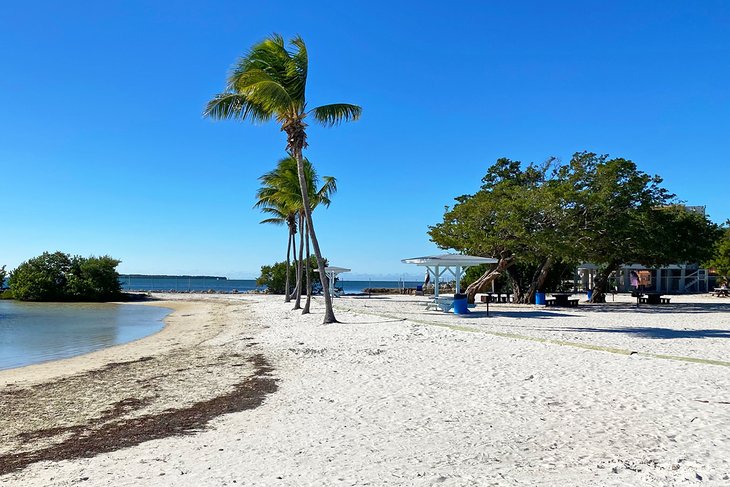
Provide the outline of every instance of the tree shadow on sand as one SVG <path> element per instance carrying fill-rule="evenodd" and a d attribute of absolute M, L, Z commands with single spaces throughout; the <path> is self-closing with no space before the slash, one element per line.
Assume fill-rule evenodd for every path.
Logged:
<path fill-rule="evenodd" d="M 641 304 L 637 306 L 636 303 L 627 303 L 623 302 L 619 303 L 611 302 L 603 304 L 584 305 L 578 308 L 582 311 L 595 312 L 624 312 L 633 313 L 656 314 L 676 313 L 683 314 L 713 313 L 720 312 L 730 312 L 730 302 L 724 303 L 680 303 L 657 305 Z"/>
<path fill-rule="evenodd" d="M 580 327 L 581 328 L 567 327 L 545 329 L 549 331 L 557 331 L 591 333 L 617 333 L 631 335 L 642 338 L 659 339 L 693 339 L 716 338 L 730 338 L 730 330 L 712 329 L 677 329 L 658 327 L 632 327 L 610 328 Z"/>
<path fill-rule="evenodd" d="M 457 315 L 461 318 L 466 318 L 470 319 L 491 317 L 489 318 L 520 318 L 541 319 L 564 318 L 574 318 L 580 316 L 553 311 L 531 310 L 510 311 L 490 309 L 489 314 L 487 314 L 486 310 L 470 310 L 469 314 Z"/>

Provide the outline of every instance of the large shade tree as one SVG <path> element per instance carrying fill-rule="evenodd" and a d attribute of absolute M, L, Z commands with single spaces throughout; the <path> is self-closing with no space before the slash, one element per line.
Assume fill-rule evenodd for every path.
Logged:
<path fill-rule="evenodd" d="M 254 122 L 276 121 L 287 137 L 286 149 L 297 162 L 300 186 L 305 189 L 306 183 L 303 162 L 303 151 L 307 146 L 307 120 L 312 119 L 323 126 L 335 126 L 344 121 L 357 120 L 361 115 L 361 106 L 343 103 L 336 103 L 309 108 L 306 99 L 306 91 L 308 68 L 308 56 L 306 46 L 302 38 L 297 35 L 289 41 L 288 45 L 280 35 L 274 34 L 254 46 L 237 62 L 228 78 L 226 90 L 210 100 L 204 111 L 205 116 L 217 119 L 248 120 Z M 325 306 L 324 324 L 337 322 L 333 309 L 324 268 L 324 262 L 312 220 L 311 207 L 307 191 L 301 191 L 303 207 L 306 224 L 316 258 L 324 292 Z"/>
<path fill-rule="evenodd" d="M 579 151 L 564 165 L 551 158 L 545 164 L 524 166 L 516 161 L 501 159 L 489 168 L 478 193 L 457 197 L 454 207 L 446 210 L 443 222 L 430 227 L 429 235 L 438 246 L 478 255 L 499 257 L 498 266 L 486 271 L 466 289 L 470 299 L 500 275 L 506 275 L 518 302 L 532 302 L 535 292 L 561 287 L 565 270 L 581 262 L 591 262 L 599 267 L 592 294 L 592 301 L 603 301 L 610 276 L 623 264 L 637 263 L 650 267 L 683 262 L 702 262 L 709 258 L 712 244 L 718 238 L 717 227 L 703 214 L 688 210 L 663 188 L 661 178 L 643 173 L 629 160 Z"/>
<path fill-rule="evenodd" d="M 725 223 L 725 228 L 721 230 L 722 233 L 718 235 L 714 243 L 713 252 L 711 257 L 705 264 L 719 274 L 721 283 L 726 285 L 730 285 L 730 220 Z"/>
<path fill-rule="evenodd" d="M 649 267 L 688 262 L 702 262 L 709 256 L 718 228 L 703 214 L 690 211 L 662 186 L 662 178 L 639 170 L 633 161 L 622 158 L 614 158 L 589 152 L 579 152 L 574 155 L 566 167 L 567 179 L 565 193 L 571 202 L 570 217 L 577 227 L 572 251 L 582 261 L 598 265 L 591 301 L 602 302 L 608 289 L 609 279 L 623 264 L 639 264 Z"/>
<path fill-rule="evenodd" d="M 466 292 L 469 300 L 473 301 L 475 294 L 483 291 L 498 277 L 505 276 L 510 283 L 516 301 L 527 303 L 532 301 L 536 292 L 542 290 L 551 270 L 570 253 L 565 251 L 571 232 L 567 227 L 569 220 L 565 218 L 566 206 L 561 195 L 559 183 L 561 175 L 554 159 L 548 159 L 544 164 L 530 164 L 525 167 L 518 161 L 502 158 L 490 167 L 482 180 L 482 185 L 479 191 L 472 195 L 463 195 L 456 198 L 456 204 L 445 212 L 443 222 L 430 227 L 429 236 L 439 247 L 481 256 L 493 256 L 499 259 L 496 266 L 490 269 L 468 286 Z"/>

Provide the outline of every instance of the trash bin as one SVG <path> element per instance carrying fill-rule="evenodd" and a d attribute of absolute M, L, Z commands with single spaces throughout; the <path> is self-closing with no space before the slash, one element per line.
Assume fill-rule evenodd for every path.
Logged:
<path fill-rule="evenodd" d="M 587 293 L 587 301 L 590 301 L 592 297 L 592 290 L 588 290 Z"/>
<path fill-rule="evenodd" d="M 453 302 L 453 310 L 454 314 L 465 314 L 469 313 L 467 303 L 467 294 L 455 294 Z"/>
<path fill-rule="evenodd" d="M 535 295 L 535 304 L 538 305 L 546 305 L 546 296 L 544 292 L 536 292 Z"/>

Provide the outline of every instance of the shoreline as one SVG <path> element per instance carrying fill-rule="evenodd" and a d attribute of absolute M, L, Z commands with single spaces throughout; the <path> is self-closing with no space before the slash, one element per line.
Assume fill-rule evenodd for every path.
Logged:
<path fill-rule="evenodd" d="M 69 460 L 91 457 L 153 440 L 188 434 L 206 429 L 209 422 L 222 415 L 258 407 L 267 395 L 276 390 L 276 381 L 271 375 L 273 368 L 254 346 L 253 337 L 240 337 L 255 331 L 255 326 L 247 319 L 242 326 L 234 319 L 236 314 L 248 312 L 247 303 L 205 300 L 183 301 L 167 299 L 142 304 L 166 307 L 173 310 L 166 318 L 166 326 L 158 332 L 141 339 L 76 357 L 13 369 L 0 373 L 0 410 L 7 412 L 0 417 L 0 475 L 21 475 L 24 468 L 38 462 Z"/>
<path fill-rule="evenodd" d="M 167 330 L 178 322 L 176 313 L 181 313 L 186 307 L 182 301 L 164 300 L 166 301 L 139 301 L 102 303 L 116 305 L 151 306 L 169 310 L 168 314 L 162 320 L 163 324 L 162 328 L 150 334 L 134 340 L 105 347 L 101 349 L 69 357 L 49 360 L 8 369 L 0 370 L 0 388 L 16 384 L 28 385 L 79 373 L 103 366 L 110 362 L 119 361 L 134 360 L 136 355 L 140 356 L 160 350 L 156 343 L 141 343 L 147 340 L 151 340 L 165 333 L 174 335 L 177 330 Z"/>

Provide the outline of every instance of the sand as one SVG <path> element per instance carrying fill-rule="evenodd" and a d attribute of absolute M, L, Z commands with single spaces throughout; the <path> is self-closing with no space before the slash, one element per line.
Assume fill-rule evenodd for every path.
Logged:
<path fill-rule="evenodd" d="M 14 391 L 32 391 L 88 374 L 109 362 L 154 357 L 128 366 L 143 382 L 129 381 L 107 401 L 103 392 L 91 413 L 85 405 L 72 415 L 58 409 L 63 402 L 43 402 L 42 396 L 26 400 L 25 407 L 43 404 L 46 428 L 57 415 L 67 422 L 92 423 L 104 412 L 103 404 L 144 395 L 144 383 L 150 379 L 158 390 L 140 410 L 121 412 L 131 417 L 173 409 L 230 393 L 240 382 L 262 374 L 277 384 L 248 408 L 212 419 L 197 430 L 83 458 L 36 463 L 0 478 L 0 484 L 39 486 L 151 485 L 172 486 L 229 485 L 563 485 L 730 485 L 730 306 L 730 300 L 677 296 L 669 306 L 635 308 L 628 297 L 605 305 L 566 310 L 494 304 L 488 318 L 482 305 L 469 318 L 423 311 L 424 298 L 395 296 L 336 299 L 339 324 L 321 325 L 321 300 L 315 300 L 312 316 L 301 316 L 278 297 L 249 295 L 181 297 L 166 295 L 164 299 L 196 300 L 165 303 L 175 308 L 168 326 L 157 335 L 126 345 L 65 361 L 63 367 L 36 366 L 0 373 L 0 384 Z M 16 435 L 39 428 L 24 415 L 0 425 L 5 440 L 32 450 L 37 444 L 21 444 Z M 249 358 L 262 356 L 272 368 L 262 373 Z M 153 371 L 162 366 L 168 375 L 154 380 Z M 195 372 L 174 372 L 188 361 Z M 62 387 L 56 395 L 69 399 Z"/>

